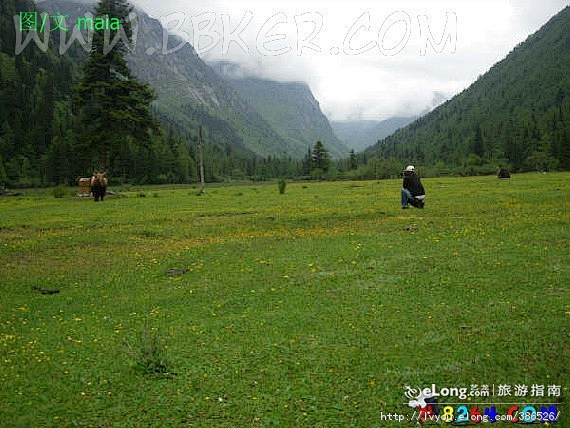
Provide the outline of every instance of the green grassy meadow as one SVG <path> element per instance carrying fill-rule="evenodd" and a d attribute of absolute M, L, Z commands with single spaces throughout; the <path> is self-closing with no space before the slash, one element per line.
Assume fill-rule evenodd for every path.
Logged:
<path fill-rule="evenodd" d="M 57 199 L 47 191 L 0 198 L 0 427 L 82 426 L 96 427 L 375 427 L 400 425 L 380 420 L 380 412 L 412 415 L 403 386 L 529 385 L 561 385 L 561 397 L 491 397 L 493 403 L 561 401 L 559 427 L 570 426 L 568 392 L 570 302 L 568 292 L 570 257 L 570 173 L 516 175 L 505 182 L 492 177 L 423 179 L 428 194 L 425 210 L 400 210 L 400 180 L 322 183 L 288 183 L 286 194 L 280 195 L 276 183 L 209 187 L 204 197 L 191 187 L 132 189 L 126 198 L 108 198 L 103 204 L 71 197 Z M 142 371 L 136 351 L 147 348 L 155 336 L 164 371 L 153 375 Z M 44 295 L 32 288 L 59 289 L 58 294 Z M 173 268 L 189 270 L 181 275 L 166 275 Z M 510 406 L 496 405 L 504 414 Z"/>

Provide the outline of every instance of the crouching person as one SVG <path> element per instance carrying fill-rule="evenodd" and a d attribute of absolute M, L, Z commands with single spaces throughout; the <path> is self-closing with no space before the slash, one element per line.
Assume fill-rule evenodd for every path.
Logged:
<path fill-rule="evenodd" d="M 415 167 L 410 165 L 403 171 L 403 187 L 401 190 L 401 197 L 402 209 L 407 209 L 411 205 L 417 208 L 424 208 L 425 190 L 418 176 L 415 171 Z"/>

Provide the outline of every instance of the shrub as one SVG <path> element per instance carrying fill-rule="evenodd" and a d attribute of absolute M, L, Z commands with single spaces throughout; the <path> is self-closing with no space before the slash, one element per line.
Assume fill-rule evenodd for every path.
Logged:
<path fill-rule="evenodd" d="M 287 182 L 285 179 L 280 179 L 278 182 L 278 186 L 279 192 L 280 194 L 284 194 L 286 190 Z"/>
<path fill-rule="evenodd" d="M 66 192 L 66 188 L 65 185 L 61 184 L 53 188 L 53 192 L 54 198 L 62 198 L 64 197 Z"/>
<path fill-rule="evenodd" d="M 150 329 L 146 323 L 138 335 L 134 344 L 126 341 L 127 351 L 133 359 L 138 370 L 145 375 L 160 375 L 168 374 L 168 366 L 167 347 L 165 339 L 161 337 L 156 329 Z"/>

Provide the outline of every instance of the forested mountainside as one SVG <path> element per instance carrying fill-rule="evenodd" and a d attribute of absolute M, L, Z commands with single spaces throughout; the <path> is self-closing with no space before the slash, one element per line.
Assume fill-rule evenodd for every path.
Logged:
<path fill-rule="evenodd" d="M 138 8 L 135 11 L 139 24 L 136 47 L 133 52 L 129 52 L 126 57 L 130 67 L 136 76 L 150 85 L 156 91 L 157 97 L 154 106 L 164 121 L 182 133 L 194 132 L 200 122 L 208 132 L 210 139 L 219 144 L 228 145 L 235 149 L 245 148 L 260 156 L 281 154 L 285 142 L 261 117 L 255 110 L 238 95 L 234 89 L 201 60 L 191 45 L 187 42 L 178 50 L 181 39 L 172 35 L 168 36 L 168 47 L 164 42 L 164 30 L 160 22 Z M 94 5 L 65 0 L 55 0 L 41 4 L 52 14 L 60 13 L 69 16 L 68 20 L 73 27 L 78 17 L 82 17 L 93 9 Z M 301 158 L 304 152 L 299 152 L 296 157 Z"/>
<path fill-rule="evenodd" d="M 33 45 L 22 51 L 19 55 L 15 55 L 16 37 L 14 18 L 16 11 L 32 11 L 36 8 L 32 1 L 24 0 L 3 0 L 0 4 L 0 183 L 22 182 L 28 184 L 41 180 L 50 181 L 59 181 L 60 175 L 64 175 L 68 160 L 65 155 L 68 148 L 72 123 L 71 104 L 72 82 L 76 74 L 76 67 L 70 59 L 59 55 L 52 47 L 45 53 Z"/>
<path fill-rule="evenodd" d="M 539 30 L 518 46 L 503 60 L 496 64 L 467 89 L 432 112 L 386 138 L 365 152 L 365 156 L 421 164 L 435 168 L 440 172 L 458 170 L 468 173 L 489 172 L 499 165 L 508 166 L 517 171 L 531 170 L 570 169 L 570 7 L 566 7 Z"/>
<path fill-rule="evenodd" d="M 285 162 L 280 159 L 265 157 L 259 154 L 281 153 L 284 142 L 234 90 L 196 56 L 189 45 L 167 57 L 145 56 L 137 62 L 164 63 L 158 71 L 151 65 L 137 67 L 136 53 L 130 57 L 129 66 L 156 90 L 157 99 L 152 106 L 153 112 L 162 124 L 162 132 L 155 134 L 149 143 L 143 146 L 136 141 L 125 142 L 119 151 L 111 153 L 110 176 L 133 182 L 191 182 L 197 180 L 197 151 L 198 129 L 202 125 L 205 144 L 206 180 L 215 180 L 230 176 L 259 178 L 296 175 L 301 169 L 301 160 Z M 97 165 L 91 149 L 81 136 L 85 130 L 77 119 L 74 94 L 88 54 L 77 42 L 60 52 L 59 30 L 50 34 L 48 46 L 43 50 L 33 40 L 17 54 L 17 20 L 20 12 L 43 13 L 33 2 L 25 0 L 2 0 L 0 7 L 0 185 L 19 186 L 33 186 L 75 182 L 78 177 L 89 175 Z M 62 1 L 49 1 L 39 5 L 48 8 L 48 15 L 69 15 L 65 25 L 71 29 L 90 7 L 84 4 Z M 159 36 L 148 34 L 148 30 L 140 30 L 139 45 L 148 50 Z M 163 34 L 156 21 L 139 11 L 140 21 Z"/>

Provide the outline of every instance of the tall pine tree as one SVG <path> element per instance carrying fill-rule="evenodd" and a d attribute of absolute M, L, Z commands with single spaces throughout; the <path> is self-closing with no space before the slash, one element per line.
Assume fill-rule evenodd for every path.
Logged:
<path fill-rule="evenodd" d="M 330 165 L 330 157 L 327 150 L 325 149 L 324 145 L 321 141 L 317 141 L 313 147 L 312 156 L 312 168 L 313 170 L 317 169 L 327 173 Z"/>
<path fill-rule="evenodd" d="M 98 168 L 105 171 L 119 153 L 121 146 L 130 142 L 149 144 L 153 130 L 159 132 L 159 127 L 151 113 L 150 104 L 155 98 L 154 92 L 148 85 L 141 82 L 133 76 L 124 57 L 127 50 L 127 42 L 132 40 L 133 30 L 129 15 L 133 8 L 126 0 L 100 0 L 94 11 L 95 18 L 99 17 L 120 20 L 120 29 L 95 31 L 91 52 L 84 66 L 81 80 L 75 91 L 75 100 L 78 111 L 78 131 L 86 148 L 98 157 Z"/>

